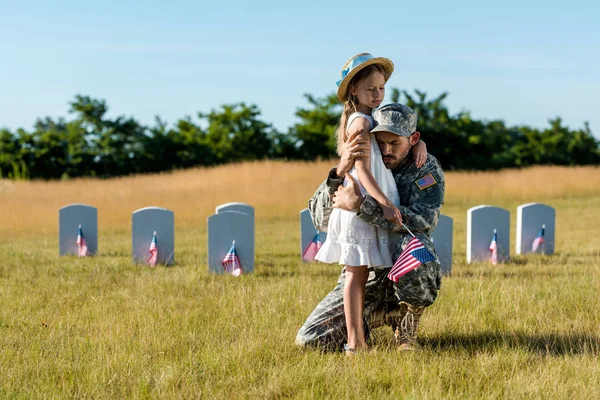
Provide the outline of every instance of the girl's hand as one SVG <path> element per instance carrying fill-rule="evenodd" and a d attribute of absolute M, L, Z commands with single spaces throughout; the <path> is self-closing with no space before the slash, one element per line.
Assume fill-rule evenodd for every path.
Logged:
<path fill-rule="evenodd" d="M 385 205 L 381 205 L 381 206 L 383 210 L 384 218 L 398 225 L 402 225 L 402 216 L 398 208 L 392 205 L 392 206 Z"/>
<path fill-rule="evenodd" d="M 427 159 L 427 148 L 425 143 L 421 140 L 419 140 L 413 147 L 413 157 L 415 161 L 416 167 L 420 168 L 424 165 Z"/>

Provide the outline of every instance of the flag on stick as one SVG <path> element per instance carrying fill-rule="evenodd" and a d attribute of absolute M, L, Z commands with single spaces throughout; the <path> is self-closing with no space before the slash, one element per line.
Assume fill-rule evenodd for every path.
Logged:
<path fill-rule="evenodd" d="M 491 253 L 491 264 L 496 265 L 498 261 L 497 248 L 497 231 L 495 228 L 493 236 L 489 249 Z"/>
<path fill-rule="evenodd" d="M 536 252 L 538 249 L 540 245 L 544 244 L 545 240 L 544 241 L 545 231 L 545 224 L 543 224 L 541 229 L 538 235 L 534 240 L 532 246 L 532 252 Z"/>
<path fill-rule="evenodd" d="M 87 256 L 88 248 L 82 231 L 82 227 L 80 224 L 78 227 L 78 232 L 77 239 L 76 241 L 78 250 L 77 252 L 79 257 Z"/>
<path fill-rule="evenodd" d="M 310 262 L 314 260 L 316 255 L 321 247 L 322 246 L 322 242 L 320 240 L 320 236 L 318 231 L 315 236 L 307 247 L 302 256 L 303 260 L 307 262 Z"/>
<path fill-rule="evenodd" d="M 394 282 L 398 282 L 399 278 L 404 275 L 420 266 L 420 265 L 435 259 L 435 258 L 414 235 L 413 237 L 396 261 L 388 275 L 388 278 Z"/>
<path fill-rule="evenodd" d="M 149 248 L 149 253 L 151 254 L 148 260 L 148 265 L 152 266 L 152 267 L 156 266 L 158 255 L 157 240 L 156 231 L 154 231 L 152 241 Z"/>
<path fill-rule="evenodd" d="M 230 273 L 234 276 L 241 276 L 242 272 L 241 264 L 235 247 L 235 240 L 234 240 L 230 249 L 223 260 L 222 264 L 226 272 Z"/>

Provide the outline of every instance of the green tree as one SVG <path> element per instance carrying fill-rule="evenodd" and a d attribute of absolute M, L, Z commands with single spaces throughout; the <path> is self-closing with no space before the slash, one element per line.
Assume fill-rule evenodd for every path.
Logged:
<path fill-rule="evenodd" d="M 276 131 L 272 126 L 259 118 L 261 113 L 256 105 L 247 105 L 243 103 L 222 105 L 221 108 L 207 113 L 199 113 L 199 118 L 207 122 L 206 136 L 207 142 L 213 152 L 214 160 L 220 163 L 259 159 L 265 158 L 270 154 L 272 144 L 271 139 Z"/>
<path fill-rule="evenodd" d="M 298 108 L 295 115 L 299 120 L 284 135 L 262 119 L 259 107 L 245 103 L 227 104 L 208 113 L 199 113 L 199 124 L 186 117 L 179 120 L 170 128 L 157 117 L 155 125 L 147 128 L 132 118 L 120 117 L 112 119 L 107 117 L 108 106 L 104 100 L 78 95 L 70 105 L 71 120 L 45 118 L 37 120 L 32 131 L 17 129 L 14 133 L 6 129 L 0 129 L 0 176 L 15 179 L 39 178 L 46 179 L 86 176 L 108 177 L 145 172 L 154 172 L 204 165 L 268 158 L 277 158 L 310 160 L 335 156 L 335 132 L 341 112 L 341 105 L 334 93 L 320 99 L 306 93 L 307 106 Z M 593 135 L 587 122 L 582 129 L 570 130 L 558 117 L 551 120 L 548 128 L 540 130 L 524 126 L 508 127 L 500 120 L 475 120 L 467 110 L 451 114 L 445 104 L 448 94 L 444 93 L 432 98 L 417 89 L 413 94 L 391 87 L 391 101 L 405 103 L 419 113 L 418 128 L 430 152 L 438 158 L 445 169 L 493 169 L 544 164 L 571 165 L 600 164 L 600 142 Z"/>
<path fill-rule="evenodd" d="M 288 135 L 296 140 L 297 151 L 300 158 L 308 160 L 312 160 L 318 158 L 328 158 L 335 155 L 336 147 L 335 132 L 339 123 L 341 112 L 341 106 L 337 98 L 336 94 L 331 94 L 323 98 L 316 98 L 308 94 L 303 95 L 310 105 L 306 108 L 298 108 L 295 115 L 301 120 L 289 130 Z"/>
<path fill-rule="evenodd" d="M 68 160 L 68 145 L 65 122 L 62 118 L 56 121 L 49 118 L 38 119 L 35 124 L 35 128 L 31 135 L 32 146 L 30 150 L 30 160 L 28 169 L 31 175 L 37 178 L 50 179 L 60 178 L 65 170 Z"/>
<path fill-rule="evenodd" d="M 217 163 L 212 150 L 209 146 L 205 131 L 188 117 L 181 119 L 176 123 L 174 128 L 168 129 L 165 123 L 156 116 L 156 125 L 149 130 L 150 135 L 147 139 L 145 158 L 146 169 L 151 172 L 181 168 L 187 168 L 199 165 L 211 165 Z"/>
<path fill-rule="evenodd" d="M 0 129 L 0 178 L 14 178 L 13 171 L 16 165 L 21 165 L 22 161 L 20 157 L 20 144 L 18 138 L 13 133 L 6 129 Z"/>
<path fill-rule="evenodd" d="M 542 155 L 539 162 L 544 164 L 563 165 L 594 164 L 599 163 L 598 153 L 599 143 L 593 136 L 586 122 L 583 130 L 571 131 L 568 127 L 564 126 L 560 117 L 554 119 L 549 120 L 550 126 L 541 133 L 540 138 Z"/>
<path fill-rule="evenodd" d="M 103 177 L 117 176 L 140 172 L 144 172 L 145 146 L 147 142 L 146 129 L 133 118 L 117 117 L 114 121 L 104 117 L 108 110 L 105 101 L 78 95 L 69 110 L 77 116 L 75 121 L 85 132 L 84 139 L 90 143 L 92 148 L 94 170 L 97 175 Z"/>
<path fill-rule="evenodd" d="M 426 144 L 429 152 L 437 158 L 445 169 L 464 168 L 466 163 L 463 157 L 468 154 L 469 147 L 478 143 L 478 138 L 469 143 L 468 136 L 476 134 L 478 126 L 474 126 L 470 114 L 463 112 L 456 116 L 451 116 L 444 102 L 447 96 L 445 92 L 432 99 L 427 99 L 427 94 L 415 89 L 415 94 L 411 95 L 406 91 L 402 92 L 406 99 L 405 104 L 417 112 L 418 116 L 417 130 L 421 132 L 423 140 Z"/>

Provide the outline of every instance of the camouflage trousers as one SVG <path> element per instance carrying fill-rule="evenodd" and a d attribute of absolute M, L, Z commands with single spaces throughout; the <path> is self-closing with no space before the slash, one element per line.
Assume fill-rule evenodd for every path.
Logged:
<path fill-rule="evenodd" d="M 383 269 L 370 269 L 365 292 L 364 315 L 365 336 L 368 337 L 370 329 L 377 328 L 383 319 L 372 320 L 371 315 L 383 313 L 384 315 L 397 310 L 401 301 L 416 306 L 429 306 L 434 302 L 441 285 L 441 273 L 439 261 L 437 259 L 420 266 L 416 269 L 401 277 L 397 284 L 386 278 L 391 268 Z M 297 334 L 295 343 L 300 346 L 319 348 L 323 350 L 340 350 L 347 339 L 347 332 L 344 313 L 343 296 L 345 281 L 345 269 L 340 276 L 336 286 L 316 307 Z M 396 321 L 392 318 L 387 318 L 386 322 L 392 326 L 398 325 L 401 321 Z"/>

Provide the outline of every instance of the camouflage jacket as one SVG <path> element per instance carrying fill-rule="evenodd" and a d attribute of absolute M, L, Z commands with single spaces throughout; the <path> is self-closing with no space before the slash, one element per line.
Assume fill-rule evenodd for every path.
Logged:
<path fill-rule="evenodd" d="M 411 152 L 408 157 L 392 171 L 400 196 L 400 204 L 399 209 L 402 215 L 403 223 L 417 236 L 430 236 L 437 224 L 440 212 L 440 208 L 444 200 L 445 183 L 443 171 L 437 159 L 429 153 L 426 162 L 421 168 L 416 168 Z M 334 167 L 330 172 L 328 177 L 319 187 L 308 204 L 313 223 L 317 229 L 326 232 L 329 219 L 332 209 L 331 197 L 344 180 L 336 175 L 336 171 Z M 357 215 L 367 222 L 403 236 L 408 233 L 405 228 L 394 224 L 384 218 L 382 209 L 376 200 L 367 193 Z"/>

